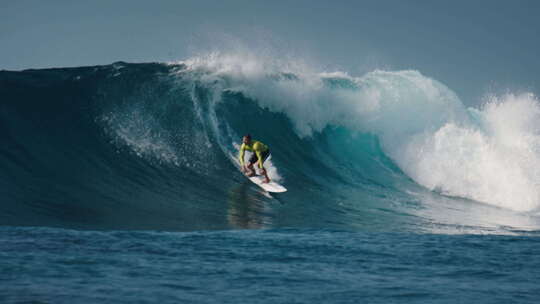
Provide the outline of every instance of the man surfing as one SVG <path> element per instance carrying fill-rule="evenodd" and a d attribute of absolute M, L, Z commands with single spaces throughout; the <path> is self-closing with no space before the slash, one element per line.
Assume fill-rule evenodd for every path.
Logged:
<path fill-rule="evenodd" d="M 253 167 L 256 162 L 258 163 L 258 166 L 262 174 L 265 178 L 263 183 L 269 183 L 270 179 L 267 174 L 266 170 L 263 166 L 264 161 L 269 157 L 270 153 L 269 147 L 259 141 L 252 140 L 250 135 L 248 134 L 243 137 L 239 155 L 239 160 L 242 168 L 242 172 L 246 174 L 249 177 L 255 176 L 256 173 Z M 244 162 L 244 155 L 246 150 L 253 152 L 253 153 L 249 160 L 249 164 L 246 166 Z"/>

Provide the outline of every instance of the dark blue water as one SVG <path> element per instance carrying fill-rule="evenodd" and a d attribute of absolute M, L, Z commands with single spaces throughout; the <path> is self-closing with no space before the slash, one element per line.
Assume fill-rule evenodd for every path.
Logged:
<path fill-rule="evenodd" d="M 261 303 L 309 303 L 318 302 L 341 303 L 447 303 L 466 302 L 489 303 L 536 303 L 540 290 L 538 283 L 540 279 L 540 237 L 417 234 L 403 233 L 371 233 L 318 229 L 294 229 L 200 232 L 81 231 L 46 228 L 5 228 L 0 229 L 2 248 L 2 271 L 0 277 L 3 287 L 1 297 L 3 302 L 78 303 L 90 302 L 141 303 L 236 303 L 240 302 Z"/>
<path fill-rule="evenodd" d="M 170 65 L 116 63 L 108 66 L 0 72 L 0 301 L 4 303 L 134 303 L 314 303 L 456 303 L 536 303 L 540 293 L 540 190 L 536 190 L 540 171 L 538 101 L 531 95 L 507 96 L 480 109 L 467 109 L 449 88 L 414 71 L 374 72 L 357 78 L 341 73 L 316 73 L 210 56 Z M 247 180 L 235 167 L 236 145 L 247 132 L 270 146 L 273 155 L 267 165 L 271 177 L 289 189 L 285 194 L 268 194 Z"/>

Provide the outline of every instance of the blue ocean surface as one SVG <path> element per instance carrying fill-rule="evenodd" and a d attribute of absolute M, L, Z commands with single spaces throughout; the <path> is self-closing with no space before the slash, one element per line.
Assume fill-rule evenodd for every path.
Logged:
<path fill-rule="evenodd" d="M 449 87 L 416 71 L 374 71 L 358 77 L 342 72 L 321 72 L 309 67 L 232 54 L 212 54 L 174 63 L 118 63 L 102 66 L 0 72 L 0 303 L 430 303 L 537 303 L 540 296 L 540 107 L 537 97 L 528 93 L 493 96 L 480 108 L 468 108 Z M 234 165 L 239 141 L 247 133 L 271 147 L 271 157 L 265 164 L 271 178 L 289 189 L 284 193 L 267 193 L 244 177 Z"/>
<path fill-rule="evenodd" d="M 2 228 L 2 271 L 0 277 L 3 283 L 2 302 L 79 303 L 91 302 L 140 303 L 160 302 L 169 303 L 308 303 L 317 302 L 340 303 L 448 303 L 465 302 L 488 303 L 534 303 L 538 300 L 540 273 L 540 237 L 418 234 L 404 233 L 371 233 L 318 229 L 296 229 L 178 232 L 109 231 L 104 232 L 71 230 L 52 228 Z"/>

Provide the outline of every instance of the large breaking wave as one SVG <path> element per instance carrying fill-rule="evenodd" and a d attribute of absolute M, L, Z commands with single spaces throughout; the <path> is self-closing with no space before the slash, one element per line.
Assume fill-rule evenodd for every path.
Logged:
<path fill-rule="evenodd" d="M 320 72 L 302 64 L 264 59 L 251 55 L 213 53 L 181 62 L 166 64 L 115 64 L 97 67 L 0 72 L 2 102 L 0 132 L 3 144 L 0 150 L 1 182 L 4 201 L 1 205 L 1 223 L 11 225 L 44 225 L 92 228 L 159 229 L 183 230 L 286 226 L 331 226 L 389 230 L 416 229 L 433 231 L 445 227 L 488 227 L 511 226 L 516 228 L 537 227 L 536 213 L 540 206 L 540 109 L 538 99 L 530 93 L 488 97 L 481 109 L 467 108 L 448 87 L 415 71 L 373 71 L 357 78 L 342 72 Z M 243 178 L 233 165 L 234 145 L 245 132 L 272 146 L 272 176 L 290 189 L 286 194 L 268 198 Z"/>

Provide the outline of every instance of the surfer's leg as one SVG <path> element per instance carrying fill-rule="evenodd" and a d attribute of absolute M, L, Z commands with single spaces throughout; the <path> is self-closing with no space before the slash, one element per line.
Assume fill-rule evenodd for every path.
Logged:
<path fill-rule="evenodd" d="M 265 183 L 269 183 L 271 181 L 269 177 L 268 176 L 266 169 L 263 167 L 262 171 L 264 178 L 265 178 L 263 182 Z"/>
<path fill-rule="evenodd" d="M 255 171 L 253 167 L 253 163 L 250 163 L 247 167 L 248 171 L 247 176 L 252 177 L 250 176 L 255 176 L 255 174 L 256 176 Z"/>
<path fill-rule="evenodd" d="M 254 167 L 253 167 L 254 165 L 258 160 L 256 153 L 253 153 L 248 162 L 249 162 L 248 167 L 247 165 L 248 171 L 248 172 L 247 176 L 252 177 L 250 176 L 255 176 L 256 174 Z"/>
<path fill-rule="evenodd" d="M 263 166 L 264 164 L 264 163 L 268 158 L 270 154 L 270 150 L 268 149 L 267 151 L 263 152 L 262 158 Z M 266 169 L 265 170 L 264 166 L 262 171 L 265 178 L 264 182 L 267 183 L 269 183 L 271 181 L 269 177 L 268 176 Z"/>

